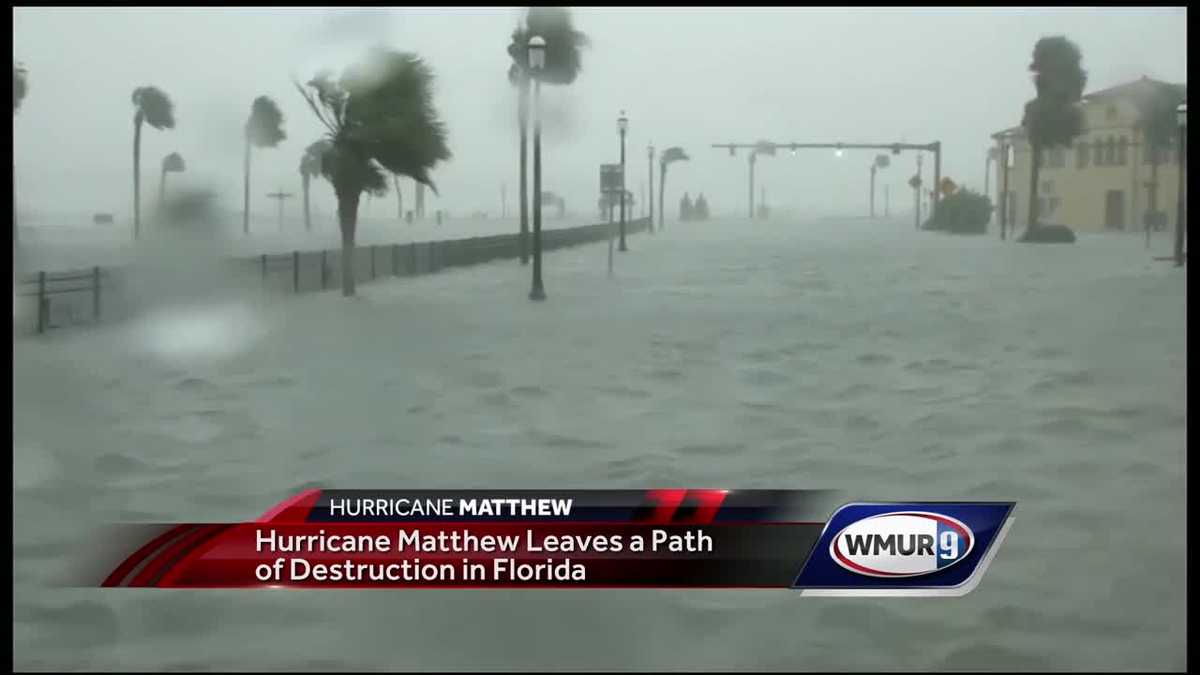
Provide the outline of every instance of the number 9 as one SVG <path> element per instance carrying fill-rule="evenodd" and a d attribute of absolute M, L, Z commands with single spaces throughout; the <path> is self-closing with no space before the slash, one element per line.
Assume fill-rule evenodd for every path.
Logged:
<path fill-rule="evenodd" d="M 946 531 L 941 534 L 939 543 L 941 552 L 944 558 L 954 559 L 958 557 L 958 538 L 957 534 L 951 531 Z"/>

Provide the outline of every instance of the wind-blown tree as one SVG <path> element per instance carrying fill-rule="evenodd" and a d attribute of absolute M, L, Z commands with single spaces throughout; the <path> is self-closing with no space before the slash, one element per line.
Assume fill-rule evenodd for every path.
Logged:
<path fill-rule="evenodd" d="M 321 157 L 328 147 L 329 143 L 326 139 L 321 139 L 309 145 L 306 149 L 301 158 L 299 169 L 302 181 L 303 211 L 306 231 L 311 231 L 310 188 L 311 179 L 321 177 Z"/>
<path fill-rule="evenodd" d="M 175 125 L 174 110 L 173 104 L 166 93 L 154 86 L 142 86 L 132 92 L 132 102 L 135 107 L 133 153 L 134 175 L 134 237 L 140 236 L 140 154 L 142 125 L 147 124 L 156 130 L 173 129 Z"/>
<path fill-rule="evenodd" d="M 1028 228 L 1030 232 L 1038 227 L 1037 194 L 1043 150 L 1059 146 L 1067 146 L 1082 132 L 1083 124 L 1082 113 L 1078 105 L 1086 84 L 1087 74 L 1081 67 L 1082 56 L 1078 47 L 1064 36 L 1041 38 L 1035 45 L 1029 70 L 1033 72 L 1037 96 L 1026 104 L 1023 122 L 1031 147 L 1031 181 Z"/>
<path fill-rule="evenodd" d="M 27 76 L 27 71 L 21 63 L 14 63 L 13 79 L 14 93 L 13 101 L 14 103 L 14 116 L 18 111 L 28 91 Z M 18 234 L 17 215 L 15 195 L 15 161 L 13 167 L 13 240 L 15 246 L 18 240 Z"/>
<path fill-rule="evenodd" d="M 660 156 L 660 176 L 659 187 L 660 191 L 659 204 L 659 229 L 661 230 L 665 227 L 664 210 L 665 178 L 667 173 L 667 169 L 670 164 L 677 161 L 688 161 L 690 158 L 683 149 L 677 146 L 673 146 L 665 150 Z"/>
<path fill-rule="evenodd" d="M 518 113 L 520 144 L 519 208 L 520 212 L 520 264 L 528 264 L 529 211 L 527 182 L 529 106 L 531 80 L 528 71 L 528 42 L 535 34 L 545 40 L 545 63 L 538 79 L 545 85 L 569 85 L 574 82 L 582 68 L 581 51 L 589 42 L 585 34 L 574 29 L 568 9 L 559 7 L 532 7 L 527 10 L 524 23 L 513 30 L 507 50 L 513 62 L 508 69 L 508 79 L 518 90 Z"/>
<path fill-rule="evenodd" d="M 417 55 L 382 48 L 370 49 L 364 60 L 347 68 L 336 82 L 328 71 L 320 73 L 305 86 L 295 85 L 320 122 L 326 127 L 329 146 L 321 155 L 321 173 L 334 187 L 342 236 L 342 284 L 344 297 L 355 294 L 353 256 L 359 202 L 363 192 L 382 196 L 387 190 L 386 172 L 406 176 L 437 191 L 428 171 L 438 162 L 450 159 L 445 127 L 433 105 L 433 72 Z"/>
<path fill-rule="evenodd" d="M 243 226 L 244 234 L 249 232 L 250 181 L 251 147 L 267 148 L 275 147 L 287 137 L 282 127 L 284 118 L 276 103 L 268 96 L 259 96 L 253 102 L 250 116 L 245 125 L 244 182 L 244 205 Z"/>
<path fill-rule="evenodd" d="M 173 152 L 163 158 L 162 164 L 160 180 L 159 200 L 160 208 L 165 202 L 165 186 L 167 174 L 171 172 L 182 172 L 187 168 L 183 159 L 177 152 Z"/>
<path fill-rule="evenodd" d="M 1138 128 L 1142 131 L 1144 152 L 1149 153 L 1151 168 L 1147 209 L 1148 213 L 1144 225 L 1146 229 L 1146 241 L 1149 246 L 1152 221 L 1158 218 L 1158 174 L 1159 166 L 1165 154 L 1169 152 L 1178 139 L 1179 126 L 1176 117 L 1176 108 L 1186 98 L 1186 89 L 1176 85 L 1163 84 L 1154 87 L 1144 95 L 1135 98 L 1139 114 Z"/>

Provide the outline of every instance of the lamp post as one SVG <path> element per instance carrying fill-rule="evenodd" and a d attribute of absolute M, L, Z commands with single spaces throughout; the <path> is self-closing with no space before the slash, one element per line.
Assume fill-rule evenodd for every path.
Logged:
<path fill-rule="evenodd" d="M 625 193 L 626 186 L 625 181 L 625 167 L 626 163 L 625 156 L 625 142 L 628 125 L 628 120 L 625 115 L 625 111 L 622 110 L 617 122 L 620 139 L 620 164 L 621 170 L 620 193 L 620 227 L 618 251 L 625 252 L 628 250 L 626 244 L 626 216 Z"/>
<path fill-rule="evenodd" d="M 1179 131 L 1179 179 L 1178 186 L 1176 232 L 1174 257 L 1176 266 L 1182 266 L 1184 262 L 1184 256 L 1185 198 L 1186 182 L 1185 184 L 1186 154 L 1185 147 L 1186 139 L 1187 105 L 1185 101 L 1178 105 L 1176 112 Z"/>
<path fill-rule="evenodd" d="M 533 80 L 532 111 L 534 120 L 533 129 L 533 256 L 532 285 L 529 297 L 531 301 L 544 301 L 546 297 L 542 277 L 541 205 L 541 151 L 540 142 L 541 130 L 540 107 L 540 80 L 545 62 L 545 39 L 536 35 L 530 38 L 528 45 L 528 61 Z"/>
<path fill-rule="evenodd" d="M 649 233 L 654 234 L 654 202 L 653 198 L 654 190 L 654 180 L 653 182 L 654 173 L 653 169 L 654 165 L 655 149 L 652 144 L 648 146 L 648 163 L 649 185 Z"/>

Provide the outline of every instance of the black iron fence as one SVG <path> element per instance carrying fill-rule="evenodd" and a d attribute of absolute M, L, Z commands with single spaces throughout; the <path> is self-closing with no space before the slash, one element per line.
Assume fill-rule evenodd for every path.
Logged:
<path fill-rule="evenodd" d="M 513 233 L 451 240 L 358 246 L 353 250 L 355 282 L 361 284 L 383 277 L 400 277 L 430 274 L 444 269 L 519 258 L 520 235 Z M 22 312 L 18 304 L 16 316 L 32 315 L 31 327 L 38 335 L 59 327 L 100 322 L 103 303 L 103 295 L 120 295 L 120 269 L 93 269 L 51 273 L 44 270 L 17 280 L 16 297 L 30 299 L 23 305 L 33 311 Z M 298 293 L 341 288 L 341 249 L 329 249 L 264 255 L 232 261 L 241 265 L 252 264 L 257 267 L 263 287 L 271 290 Z M 542 231 L 542 248 L 546 251 L 605 240 L 616 230 L 616 224 L 602 223 L 585 226 Z M 648 230 L 649 218 L 627 221 L 626 234 Z"/>

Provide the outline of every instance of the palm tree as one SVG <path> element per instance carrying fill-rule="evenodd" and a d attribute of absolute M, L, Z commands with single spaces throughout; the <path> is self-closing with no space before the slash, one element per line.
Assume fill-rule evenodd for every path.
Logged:
<path fill-rule="evenodd" d="M 1138 126 L 1142 131 L 1144 152 L 1148 153 L 1151 165 L 1150 187 L 1147 206 L 1148 216 L 1145 221 L 1146 245 L 1149 247 L 1152 219 L 1158 219 L 1158 168 L 1163 158 L 1177 141 L 1179 128 L 1176 119 L 1176 107 L 1186 98 L 1186 91 L 1183 87 L 1162 83 L 1149 83 L 1154 87 L 1135 99 L 1139 112 Z"/>
<path fill-rule="evenodd" d="M 17 112 L 27 93 L 28 88 L 27 77 L 27 71 L 22 63 L 14 63 L 13 83 L 14 89 L 14 117 Z M 15 197 L 15 163 L 14 161 L 13 182 L 13 193 L 14 197 L 13 212 L 13 237 L 15 246 L 18 240 L 18 234 L 17 215 Z"/>
<path fill-rule="evenodd" d="M 1088 75 L 1081 67 L 1082 56 L 1078 47 L 1064 36 L 1041 38 L 1035 45 L 1029 70 L 1033 72 L 1037 96 L 1026 104 L 1023 123 L 1031 145 L 1032 160 L 1029 214 L 1027 232 L 1037 228 L 1037 189 L 1043 149 L 1070 145 L 1071 141 L 1082 132 L 1083 120 L 1079 105 Z"/>
<path fill-rule="evenodd" d="M 165 184 L 167 172 L 183 172 L 186 167 L 183 159 L 177 152 L 173 152 L 163 158 L 160 180 L 159 202 L 160 208 L 165 201 Z"/>
<path fill-rule="evenodd" d="M 244 210 L 243 225 L 244 235 L 249 233 L 250 178 L 251 146 L 263 148 L 276 146 L 287 137 L 282 127 L 284 118 L 276 103 L 268 96 L 260 96 L 253 101 L 250 117 L 245 126 L 244 183 Z"/>
<path fill-rule="evenodd" d="M 311 179 L 321 177 L 321 158 L 328 146 L 328 140 L 322 139 L 309 145 L 302 156 L 299 168 L 302 180 L 303 207 L 306 231 L 311 232 L 310 187 Z"/>
<path fill-rule="evenodd" d="M 296 83 L 297 88 L 318 119 L 327 128 L 329 145 L 321 157 L 321 174 L 333 185 L 338 203 L 339 224 L 342 234 L 342 295 L 353 296 L 355 291 L 353 257 L 359 201 L 363 192 L 379 195 L 387 193 L 385 170 L 408 177 L 437 191 L 428 171 L 438 162 L 449 159 L 452 155 L 446 145 L 446 130 L 433 105 L 433 71 L 415 54 L 374 47 L 362 62 L 348 67 L 336 82 L 328 71 L 320 73 L 305 86 Z"/>
<path fill-rule="evenodd" d="M 665 150 L 660 157 L 660 177 L 659 186 L 660 190 L 659 205 L 659 231 L 665 228 L 664 210 L 665 178 L 669 164 L 678 161 L 688 161 L 690 158 L 683 149 L 677 146 L 673 146 Z"/>
<path fill-rule="evenodd" d="M 508 71 L 508 79 L 518 90 L 518 110 L 520 145 L 519 207 L 520 211 L 520 264 L 528 264 L 528 249 L 529 221 L 527 175 L 527 158 L 530 81 L 528 70 L 528 41 L 537 34 L 545 40 L 545 64 L 538 78 L 543 84 L 569 85 L 574 82 L 582 68 L 580 49 L 588 45 L 588 38 L 584 33 L 574 30 L 568 9 L 557 7 L 530 7 L 526 13 L 524 24 L 514 29 L 507 51 L 513 61 Z"/>
<path fill-rule="evenodd" d="M 134 171 L 134 238 L 140 237 L 140 153 L 142 125 L 145 123 L 158 130 L 173 129 L 175 125 L 173 104 L 166 93 L 154 86 L 143 86 L 134 90 L 131 98 L 135 107 L 133 155 Z"/>

